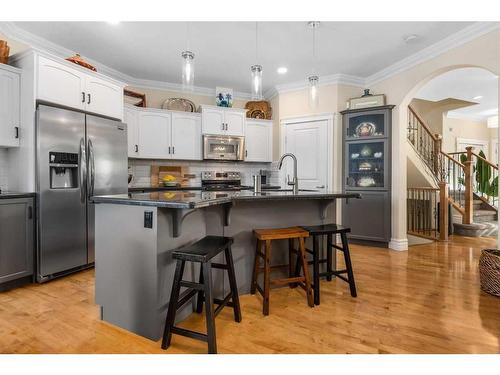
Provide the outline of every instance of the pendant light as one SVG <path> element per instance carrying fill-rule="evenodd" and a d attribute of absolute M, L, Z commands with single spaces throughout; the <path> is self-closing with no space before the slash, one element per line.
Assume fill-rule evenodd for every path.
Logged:
<path fill-rule="evenodd" d="M 189 50 L 189 23 L 187 23 L 186 31 L 187 37 L 187 49 L 181 53 L 182 61 L 182 87 L 183 91 L 193 91 L 194 87 L 194 53 Z"/>
<path fill-rule="evenodd" d="M 252 100 L 262 100 L 262 66 L 257 64 L 251 65 L 251 92 Z M 256 21 L 255 26 L 255 62 L 258 63 L 258 24 Z"/>
<path fill-rule="evenodd" d="M 312 30 L 312 71 L 311 75 L 307 77 L 309 88 L 309 104 L 310 108 L 315 109 L 319 106 L 319 76 L 315 72 L 316 48 L 315 43 L 316 45 L 316 30 L 319 26 L 320 21 L 311 21 L 307 24 Z"/>

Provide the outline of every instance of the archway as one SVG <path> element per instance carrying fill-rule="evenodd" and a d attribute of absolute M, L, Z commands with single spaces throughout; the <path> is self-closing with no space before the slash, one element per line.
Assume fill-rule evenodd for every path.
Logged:
<path fill-rule="evenodd" d="M 421 93 L 430 87 L 438 88 L 442 93 L 448 91 L 441 86 L 435 84 L 437 82 L 442 83 L 445 81 L 444 77 L 455 77 L 462 74 L 462 77 L 466 77 L 465 73 L 472 75 L 472 72 L 476 72 L 481 71 L 483 76 L 491 77 L 490 88 L 493 87 L 495 92 L 493 102 L 495 107 L 496 113 L 490 113 L 490 117 L 498 116 L 499 98 L 498 94 L 499 90 L 498 76 L 492 70 L 482 66 L 467 64 L 451 65 L 437 69 L 414 85 L 403 97 L 394 114 L 395 119 L 395 131 L 398 135 L 399 140 L 397 150 L 393 150 L 394 155 L 400 155 L 400 159 L 407 160 L 412 150 L 407 151 L 404 145 L 407 141 L 407 130 L 404 124 L 408 124 L 409 108 L 410 103 Z M 399 201 L 396 204 L 395 210 L 399 210 L 399 227 L 400 233 L 404 224 L 405 228 L 407 224 L 407 205 L 400 204 L 407 201 L 406 192 L 406 187 L 410 187 L 411 173 L 409 177 L 405 164 L 404 172 L 400 170 L 400 175 L 397 182 L 393 181 L 397 191 L 392 194 L 399 197 Z M 468 93 L 468 96 L 464 94 L 460 99 L 456 99 L 454 104 L 450 102 L 455 99 L 442 100 L 442 103 L 438 103 L 443 111 L 445 120 L 443 120 L 441 136 L 447 135 L 450 139 L 452 138 L 444 124 L 447 118 L 448 109 L 446 105 L 451 108 L 450 104 L 465 107 L 473 105 L 472 100 L 481 98 L 481 96 L 476 94 Z M 486 118 L 481 119 L 484 123 L 481 128 L 483 132 L 483 139 L 485 130 L 487 135 L 491 132 L 486 127 Z M 447 140 L 446 152 L 454 152 L 460 150 L 452 148 Z M 497 146 L 500 133 L 497 128 L 495 137 Z M 499 164 L 498 153 L 495 156 L 494 164 Z M 488 159 L 492 157 L 493 153 L 486 151 Z M 452 98 L 456 95 L 451 95 L 446 98 Z M 405 192 L 402 191 L 402 184 L 405 188 Z M 488 138 L 488 144 L 491 145 L 490 140 Z M 498 206 L 498 199 L 495 204 Z M 460 112 L 460 109 L 454 112 Z M 457 144 L 459 138 L 456 138 Z M 492 96 L 490 91 L 490 98 Z"/>

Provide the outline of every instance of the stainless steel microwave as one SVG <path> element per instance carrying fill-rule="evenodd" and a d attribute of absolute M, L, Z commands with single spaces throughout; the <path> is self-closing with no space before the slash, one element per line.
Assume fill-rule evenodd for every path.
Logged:
<path fill-rule="evenodd" d="M 244 160 L 244 137 L 240 136 L 231 136 L 209 135 L 203 135 L 203 145 L 204 159 L 209 160 L 231 160 L 235 161 Z"/>

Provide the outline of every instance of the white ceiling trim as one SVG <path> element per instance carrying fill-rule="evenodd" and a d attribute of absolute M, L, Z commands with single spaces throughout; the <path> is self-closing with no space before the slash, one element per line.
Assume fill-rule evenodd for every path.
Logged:
<path fill-rule="evenodd" d="M 500 22 L 477 22 L 455 33 L 436 43 L 425 48 L 420 51 L 401 60 L 373 74 L 365 79 L 365 85 L 368 87 L 376 84 L 426 61 L 436 57 L 448 51 L 466 43 L 474 39 L 500 28 Z"/>
<path fill-rule="evenodd" d="M 500 22 L 477 22 L 432 45 L 387 67 L 376 73 L 365 78 L 342 74 L 334 74 L 320 77 L 320 85 L 342 84 L 360 87 L 369 87 L 413 67 L 494 30 L 500 27 Z M 11 38 L 20 42 L 63 58 L 73 55 L 75 52 L 26 31 L 10 22 L 0 22 L 0 32 Z M 176 91 L 182 91 L 181 84 L 135 78 L 91 59 L 85 57 L 89 62 L 99 68 L 99 72 L 124 82 L 131 86 L 145 88 Z M 301 90 L 307 87 L 307 80 L 279 85 L 265 92 L 263 97 L 270 99 L 279 93 Z M 194 87 L 193 94 L 211 96 L 215 95 L 215 89 L 203 87 Z M 247 100 L 251 98 L 250 93 L 240 92 L 234 92 L 235 99 Z"/>

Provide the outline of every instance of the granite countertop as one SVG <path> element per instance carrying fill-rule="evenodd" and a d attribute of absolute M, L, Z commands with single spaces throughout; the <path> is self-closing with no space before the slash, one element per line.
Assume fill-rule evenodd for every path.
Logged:
<path fill-rule="evenodd" d="M 290 191 L 271 191 L 256 193 L 249 191 L 221 192 L 192 190 L 188 191 L 159 191 L 144 193 L 134 193 L 115 195 L 95 196 L 91 198 L 95 203 L 104 203 L 147 206 L 153 206 L 167 208 L 188 209 L 199 208 L 241 201 L 274 200 L 313 200 L 317 199 L 322 200 L 345 198 L 362 198 L 359 193 L 323 192 L 299 191 L 298 195 Z"/>
<path fill-rule="evenodd" d="M 32 192 L 20 192 L 4 191 L 0 191 L 0 199 L 8 199 L 21 198 L 25 198 L 34 197 L 36 193 Z"/>

